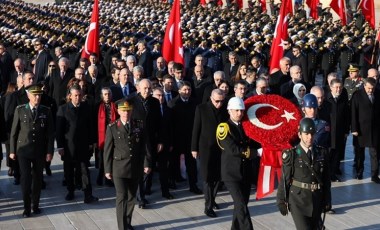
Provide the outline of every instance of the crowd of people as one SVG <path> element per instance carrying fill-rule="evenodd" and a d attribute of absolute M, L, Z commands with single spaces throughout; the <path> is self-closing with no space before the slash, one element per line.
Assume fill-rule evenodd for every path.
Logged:
<path fill-rule="evenodd" d="M 248 216 L 245 200 L 238 200 L 239 194 L 249 192 L 251 184 L 256 184 L 260 157 L 256 150 L 261 148 L 257 143 L 252 143 L 242 134 L 244 150 L 238 155 L 244 163 L 238 167 L 248 167 L 251 175 L 239 175 L 230 168 L 230 159 L 223 162 L 220 155 L 227 151 L 224 138 L 214 139 L 219 123 L 229 122 L 221 131 L 240 122 L 241 114 L 233 110 L 244 111 L 237 98 L 244 100 L 255 95 L 276 94 L 288 99 L 298 106 L 305 116 L 313 120 L 315 124 L 314 144 L 328 149 L 329 181 L 340 182 L 340 161 L 344 159 L 347 134 L 353 133 L 354 140 L 356 179 L 363 179 L 364 148 L 370 147 L 372 181 L 379 183 L 378 173 L 380 96 L 379 71 L 379 43 L 375 38 L 375 32 L 365 20 L 360 10 L 354 13 L 348 25 L 342 27 L 339 21 L 334 21 L 329 7 L 319 6 L 319 16 L 316 20 L 308 17 L 302 5 L 296 5 L 294 14 L 289 21 L 289 40 L 283 41 L 284 53 L 278 69 L 269 72 L 270 52 L 279 6 L 270 2 L 271 15 L 263 11 L 258 1 L 252 1 L 248 9 L 240 10 L 233 1 L 223 8 L 212 1 L 205 8 L 193 2 L 182 4 L 181 20 L 184 48 L 184 64 L 165 61 L 161 54 L 161 47 L 171 4 L 158 2 L 100 1 L 100 54 L 91 53 L 87 59 L 81 57 L 92 8 L 92 0 L 40 6 L 17 1 L 0 0 L 0 67 L 1 91 L 0 136 L 7 149 L 6 158 L 9 176 L 14 176 L 14 184 L 20 184 L 25 195 L 30 193 L 31 179 L 25 175 L 27 164 L 37 164 L 39 172 L 35 180 L 41 180 L 32 190 L 45 187 L 42 177 L 42 168 L 51 177 L 50 156 L 30 163 L 28 156 L 18 153 L 22 142 L 35 141 L 33 132 L 25 136 L 20 135 L 26 130 L 35 128 L 36 120 L 44 135 L 52 132 L 57 144 L 57 151 L 63 161 L 64 172 L 63 185 L 67 187 L 66 201 L 75 199 L 75 188 L 84 190 L 84 203 L 96 202 L 98 198 L 93 196 L 89 169 L 91 156 L 95 158 L 95 165 L 98 170 L 97 185 L 115 186 L 117 191 L 118 225 L 120 229 L 130 229 L 135 195 L 140 208 L 148 207 L 147 197 L 152 193 L 153 172 L 158 172 L 162 195 L 165 199 L 174 199 L 170 190 L 187 180 L 190 192 L 205 195 L 205 215 L 216 218 L 218 206 L 215 202 L 217 191 L 227 187 L 236 202 L 233 226 L 251 228 L 253 224 L 238 215 Z M 25 217 L 30 216 L 30 198 L 24 195 Z M 182 155 L 186 166 L 187 179 L 181 175 L 180 159 Z M 33 197 L 33 211 L 38 214 L 39 193 Z M 32 124 L 27 127 L 22 126 L 28 115 L 27 108 L 31 111 Z M 200 173 L 203 183 L 202 190 L 198 186 L 197 162 L 200 162 Z M 317 76 L 322 78 L 321 85 L 316 81 Z M 50 143 L 46 153 L 52 154 Z M 52 124 L 47 119 L 51 114 Z M 38 115 L 33 114 L 36 107 Z"/>

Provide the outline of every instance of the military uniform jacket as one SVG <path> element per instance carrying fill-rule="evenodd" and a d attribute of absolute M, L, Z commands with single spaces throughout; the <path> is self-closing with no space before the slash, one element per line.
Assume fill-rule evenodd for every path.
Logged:
<path fill-rule="evenodd" d="M 284 151 L 282 157 L 283 161 L 282 172 L 282 178 L 279 185 L 277 195 L 277 202 L 284 202 L 285 198 L 285 185 L 288 189 L 288 202 L 290 211 L 295 210 L 305 215 L 311 217 L 313 212 L 322 212 L 322 208 L 331 203 L 331 184 L 329 172 L 329 161 L 327 149 L 314 145 L 311 150 L 312 152 L 312 159 L 309 158 L 303 148 L 299 144 L 295 147 Z M 291 184 L 294 181 L 310 184 L 319 184 L 321 188 L 313 191 L 309 189 L 301 188 Z"/>
<path fill-rule="evenodd" d="M 54 150 L 54 134 L 53 120 L 51 112 L 49 108 L 41 105 L 37 106 L 36 116 L 33 120 L 32 111 L 28 103 L 17 107 L 15 111 L 10 137 L 10 152 L 26 158 L 33 159 L 44 157 L 48 153 L 53 154 Z"/>
<path fill-rule="evenodd" d="M 235 123 L 230 120 L 226 122 L 228 129 L 224 128 L 224 130 L 220 130 L 220 123 L 217 130 L 219 136 L 223 131 L 225 136 L 223 139 L 223 133 L 217 140 L 222 151 L 221 160 L 221 177 L 222 181 L 242 182 L 246 182 L 250 183 L 253 173 L 251 157 L 247 159 L 244 153 L 249 147 L 249 140 L 242 129 L 239 132 L 239 127 Z"/>
<path fill-rule="evenodd" d="M 119 119 L 107 126 L 104 150 L 104 163 L 105 173 L 111 173 L 113 177 L 124 178 L 139 179 L 143 174 L 144 167 L 151 167 L 151 157 L 146 138 L 143 120 L 131 120 L 129 130 L 124 126 L 120 119 Z"/>
<path fill-rule="evenodd" d="M 348 99 L 350 102 L 353 95 L 358 89 L 362 88 L 363 84 L 361 77 L 359 77 L 356 79 L 346 78 L 344 82 L 344 87 L 347 91 L 348 95 Z"/>

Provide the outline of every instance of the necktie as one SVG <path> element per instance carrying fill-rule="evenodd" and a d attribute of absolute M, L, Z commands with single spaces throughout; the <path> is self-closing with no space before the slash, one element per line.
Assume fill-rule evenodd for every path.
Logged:
<path fill-rule="evenodd" d="M 128 96 L 128 88 L 129 87 L 125 86 L 123 88 L 123 95 L 124 97 Z"/>
<path fill-rule="evenodd" d="M 32 110 L 32 115 L 34 121 L 36 118 L 37 112 L 35 106 Z"/>
<path fill-rule="evenodd" d="M 308 157 L 312 162 L 312 153 L 310 149 L 307 151 L 307 155 Z"/>
<path fill-rule="evenodd" d="M 166 96 L 166 101 L 169 102 L 172 98 L 171 97 L 171 93 L 167 93 Z"/>
<path fill-rule="evenodd" d="M 163 108 L 162 104 L 160 105 L 161 111 L 162 117 L 163 115 Z"/>
<path fill-rule="evenodd" d="M 61 73 L 61 79 L 65 78 L 64 77 L 64 74 L 66 73 L 62 72 Z"/>
<path fill-rule="evenodd" d="M 128 122 L 125 124 L 125 128 L 128 133 L 129 133 L 130 129 L 130 126 Z"/>
<path fill-rule="evenodd" d="M 373 99 L 374 99 L 372 95 L 369 95 L 369 99 L 372 104 L 373 104 Z"/>
<path fill-rule="evenodd" d="M 334 97 L 334 100 L 337 104 L 337 97 Z"/>

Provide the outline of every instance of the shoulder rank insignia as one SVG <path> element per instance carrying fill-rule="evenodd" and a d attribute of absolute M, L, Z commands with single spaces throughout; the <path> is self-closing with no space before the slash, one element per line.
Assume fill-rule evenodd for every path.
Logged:
<path fill-rule="evenodd" d="M 226 123 L 220 123 L 217 128 L 216 132 L 216 136 L 218 140 L 224 140 L 226 137 L 229 131 L 229 125 Z"/>

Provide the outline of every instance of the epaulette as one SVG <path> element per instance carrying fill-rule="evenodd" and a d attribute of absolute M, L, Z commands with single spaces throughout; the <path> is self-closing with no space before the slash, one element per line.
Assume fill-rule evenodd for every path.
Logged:
<path fill-rule="evenodd" d="M 116 121 L 113 122 L 107 125 L 110 127 L 116 124 Z"/>
<path fill-rule="evenodd" d="M 24 107 L 26 107 L 27 104 L 22 104 L 24 105 L 18 105 L 16 108 L 18 109 Z"/>
<path fill-rule="evenodd" d="M 224 140 L 229 132 L 229 127 L 228 123 L 227 123 L 223 122 L 225 123 L 220 123 L 217 128 L 216 133 L 216 137 L 218 145 L 223 151 L 224 148 L 220 145 L 219 141 L 220 141 Z"/>
<path fill-rule="evenodd" d="M 292 148 L 284 150 L 283 149 L 282 156 L 282 160 L 284 165 L 287 165 L 291 160 L 293 154 L 296 148 L 297 147 L 292 147 Z"/>

